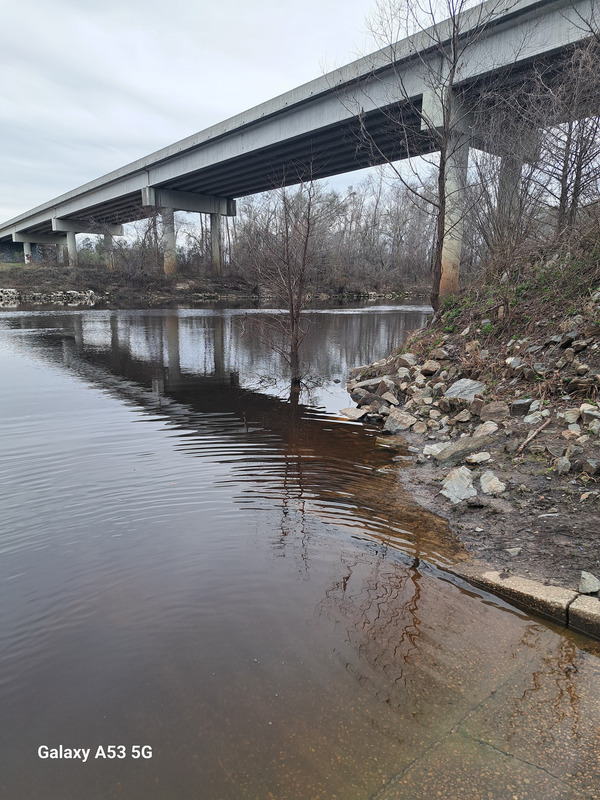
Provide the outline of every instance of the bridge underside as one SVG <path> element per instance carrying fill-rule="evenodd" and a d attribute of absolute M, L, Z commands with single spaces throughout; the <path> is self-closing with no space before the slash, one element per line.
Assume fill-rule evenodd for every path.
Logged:
<path fill-rule="evenodd" d="M 216 198 L 239 198 L 312 179 L 321 179 L 411 157 L 429 154 L 437 150 L 435 136 L 422 126 L 422 98 L 411 102 L 399 102 L 296 136 L 285 138 L 280 141 L 186 173 L 168 180 L 153 183 L 154 188 Z M 542 70 L 550 76 L 559 77 L 556 60 L 538 59 L 515 69 L 498 70 L 492 78 L 488 77 L 462 85 L 460 94 L 469 106 L 478 102 L 485 95 L 508 98 L 514 106 L 533 70 Z M 88 222 L 86 232 L 102 231 L 108 225 L 118 225 L 149 217 L 150 209 L 143 204 L 141 190 L 136 188 L 71 213 L 60 213 L 61 218 Z M 21 223 L 19 233 L 39 236 L 57 236 L 48 213 L 45 218 L 32 224 Z M 471 145 L 489 150 L 489 143 L 471 133 Z M 10 241 L 10 235 L 0 232 L 0 241 Z M 494 108 L 490 105 L 488 113 L 493 116 Z"/>
<path fill-rule="evenodd" d="M 433 152 L 436 148 L 433 138 L 421 129 L 420 109 L 404 103 L 377 110 L 363 116 L 282 141 L 277 144 L 235 157 L 187 174 L 179 178 L 155 184 L 154 188 L 226 198 L 239 198 L 287 185 L 293 185 L 307 180 L 325 178 L 384 163 Z M 141 191 L 137 190 L 100 204 L 90 206 L 74 215 L 64 214 L 63 218 L 86 219 L 100 231 L 106 225 L 125 223 L 148 217 L 148 207 L 142 205 Z M 23 234 L 53 235 L 52 221 L 48 219 L 38 224 L 21 228 Z"/>

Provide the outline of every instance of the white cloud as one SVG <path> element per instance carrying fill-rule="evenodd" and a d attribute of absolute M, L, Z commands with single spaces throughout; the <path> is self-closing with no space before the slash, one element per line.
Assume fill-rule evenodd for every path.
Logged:
<path fill-rule="evenodd" d="M 251 3 L 231 0 L 219 4 L 186 0 L 52 0 L 21 0 L 4 10 L 0 37 L 0 61 L 3 90 L 0 105 L 0 220 L 4 220 L 137 158 L 242 111 L 353 59 L 367 49 L 363 23 L 371 0 L 255 0 Z"/>

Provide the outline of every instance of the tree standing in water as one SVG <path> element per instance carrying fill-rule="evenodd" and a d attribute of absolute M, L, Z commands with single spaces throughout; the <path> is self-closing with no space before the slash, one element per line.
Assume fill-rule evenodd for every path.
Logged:
<path fill-rule="evenodd" d="M 307 287 L 313 275 L 323 267 L 325 232 L 334 222 L 336 210 L 335 195 L 326 193 L 311 180 L 292 188 L 284 187 L 264 195 L 252 208 L 245 230 L 244 241 L 240 243 L 246 259 L 252 263 L 254 279 L 258 286 L 284 306 L 287 313 L 283 316 L 273 316 L 263 332 L 271 347 L 283 356 L 290 368 L 292 394 L 299 391 L 303 375 L 300 351 L 306 329 L 302 323 L 301 314 L 305 304 Z"/>

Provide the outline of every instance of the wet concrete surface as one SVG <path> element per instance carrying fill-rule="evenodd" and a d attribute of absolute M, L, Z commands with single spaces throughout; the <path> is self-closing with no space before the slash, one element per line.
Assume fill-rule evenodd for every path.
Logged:
<path fill-rule="evenodd" d="M 587 652 L 578 648 L 579 638 L 555 640 L 551 632 L 542 628 L 531 628 L 522 643 L 523 654 L 529 652 L 529 659 L 511 672 L 502 674 L 502 668 L 492 672 L 494 685 L 485 698 L 477 702 L 446 731 L 374 796 L 374 800 L 430 800 L 437 797 L 452 798 L 485 798 L 489 800 L 572 800 L 597 800 L 600 794 L 600 666 L 594 655 L 600 649 L 595 642 Z M 470 654 L 465 653 L 465 666 L 471 661 Z"/>

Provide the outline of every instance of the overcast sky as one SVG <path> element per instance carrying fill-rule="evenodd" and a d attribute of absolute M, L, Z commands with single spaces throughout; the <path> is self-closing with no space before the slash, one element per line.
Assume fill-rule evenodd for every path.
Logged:
<path fill-rule="evenodd" d="M 0 62 L 2 66 L 2 96 L 0 102 L 0 221 L 4 221 L 116 168 L 288 90 L 376 48 L 366 33 L 365 19 L 373 0 L 160 0 L 21 0 L 4 6 L 0 38 Z"/>

